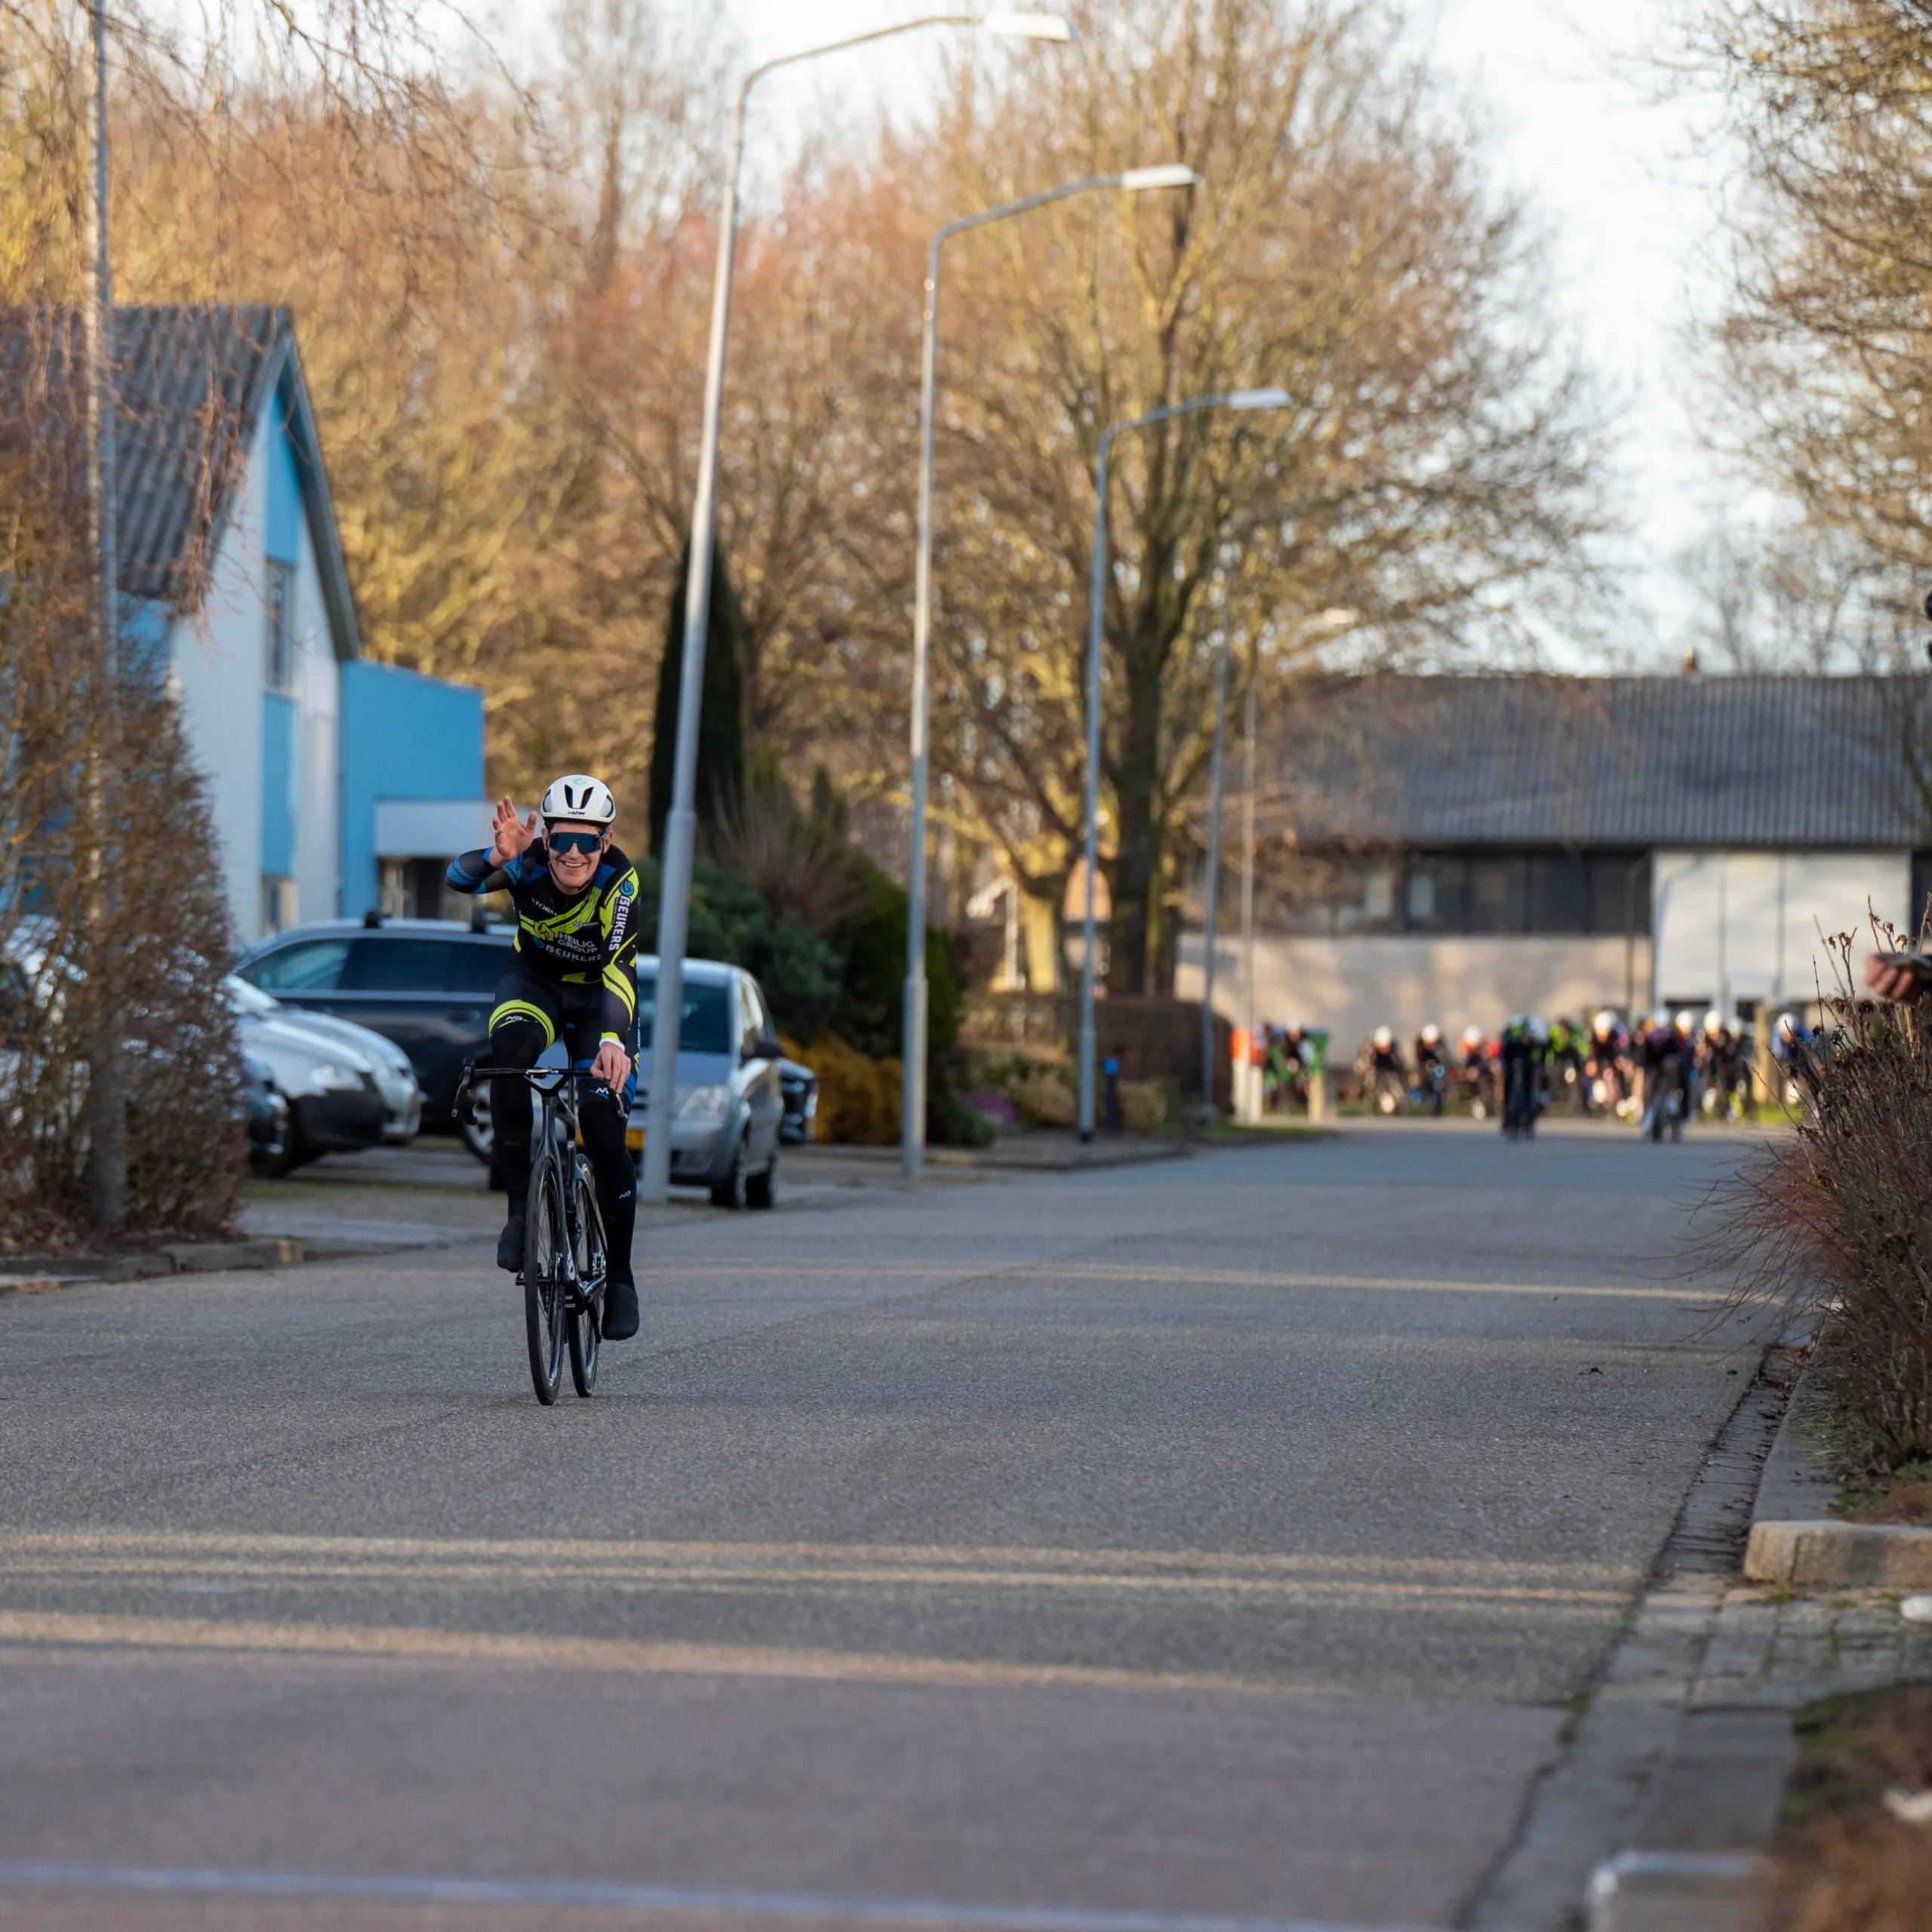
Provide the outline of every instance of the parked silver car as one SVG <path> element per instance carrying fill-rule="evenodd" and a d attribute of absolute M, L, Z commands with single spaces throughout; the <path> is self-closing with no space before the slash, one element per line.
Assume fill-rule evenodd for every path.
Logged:
<path fill-rule="evenodd" d="M 423 1097 L 406 1054 L 380 1035 L 337 1017 L 291 1010 L 241 979 L 230 975 L 223 981 L 223 994 L 236 1018 L 250 1069 L 288 1103 L 288 1132 L 257 1162 L 266 1170 L 284 1172 L 323 1152 L 348 1150 L 383 1141 L 397 1145 L 413 1140 L 420 1124 Z"/>
<path fill-rule="evenodd" d="M 768 1005 L 755 978 L 740 968 L 710 961 L 688 960 L 685 969 L 670 1172 L 675 1183 L 708 1186 L 715 1204 L 731 1208 L 770 1208 L 776 1199 L 783 1103 L 780 1081 L 781 1053 Z M 632 1121 L 641 1122 L 649 1073 L 656 987 L 656 958 L 645 956 L 638 962 L 640 1032 L 639 1097 Z M 642 1136 L 634 1128 L 633 1141 L 641 1148 Z"/>

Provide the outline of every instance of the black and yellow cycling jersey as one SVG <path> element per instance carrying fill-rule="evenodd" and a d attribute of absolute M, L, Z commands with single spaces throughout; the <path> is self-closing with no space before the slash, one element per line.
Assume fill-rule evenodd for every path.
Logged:
<path fill-rule="evenodd" d="M 601 1037 L 626 1043 L 632 1037 L 637 1006 L 635 978 L 637 872 L 626 855 L 614 845 L 605 852 L 589 883 L 574 895 L 564 891 L 549 872 L 546 846 L 540 838 L 521 854 L 493 871 L 488 848 L 459 855 L 448 868 L 447 880 L 452 890 L 465 894 L 506 889 L 517 917 L 516 952 L 518 965 L 554 984 L 602 988 Z"/>

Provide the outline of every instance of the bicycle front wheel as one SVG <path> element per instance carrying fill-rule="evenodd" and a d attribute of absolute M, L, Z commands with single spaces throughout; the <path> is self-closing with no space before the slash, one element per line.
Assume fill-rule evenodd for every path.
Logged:
<path fill-rule="evenodd" d="M 534 1386 L 540 1402 L 548 1406 L 556 1400 L 561 1372 L 565 1305 L 571 1272 L 557 1163 L 550 1149 L 541 1149 L 532 1171 L 528 1198 L 523 1276 L 529 1361 Z"/>
<path fill-rule="evenodd" d="M 579 1397 L 589 1397 L 594 1392 L 597 1368 L 603 1281 L 607 1266 L 607 1244 L 589 1163 L 580 1152 L 574 1164 L 573 1180 L 577 1277 L 583 1291 L 573 1296 L 566 1326 L 572 1380 Z"/>

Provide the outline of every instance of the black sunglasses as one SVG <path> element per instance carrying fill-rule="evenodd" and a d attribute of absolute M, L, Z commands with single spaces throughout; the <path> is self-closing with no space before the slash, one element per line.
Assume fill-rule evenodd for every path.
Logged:
<path fill-rule="evenodd" d="M 590 832 L 546 831 L 546 844 L 552 854 L 592 854 L 598 851 L 601 842 L 601 835 Z"/>

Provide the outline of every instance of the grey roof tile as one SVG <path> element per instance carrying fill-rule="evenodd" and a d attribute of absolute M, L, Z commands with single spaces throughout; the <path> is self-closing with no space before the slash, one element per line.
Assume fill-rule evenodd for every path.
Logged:
<path fill-rule="evenodd" d="M 1588 677 L 1386 675 L 1330 687 L 1297 711 L 1275 753 L 1274 812 L 1305 843 L 1605 846 L 1900 847 L 1932 843 L 1932 820 L 1914 771 L 1932 775 L 1932 679 L 1916 676 Z"/>
<path fill-rule="evenodd" d="M 186 607 L 198 598 L 208 535 L 225 510 L 265 398 L 288 344 L 291 326 L 285 309 L 257 305 L 195 306 L 116 306 L 112 361 L 115 400 L 115 492 L 120 586 L 124 592 Z M 34 421 L 83 420 L 82 314 L 72 309 L 8 311 L 0 331 L 0 380 L 17 395 L 26 395 Z"/>

